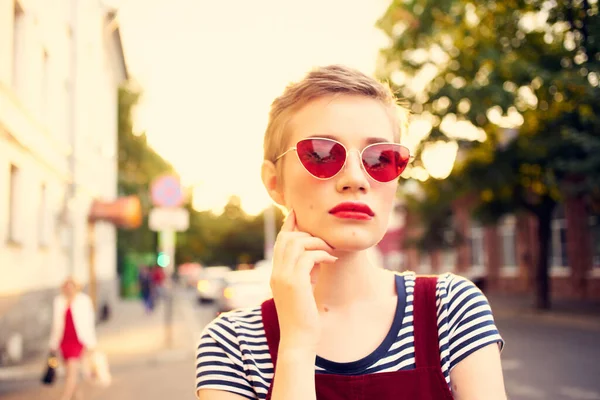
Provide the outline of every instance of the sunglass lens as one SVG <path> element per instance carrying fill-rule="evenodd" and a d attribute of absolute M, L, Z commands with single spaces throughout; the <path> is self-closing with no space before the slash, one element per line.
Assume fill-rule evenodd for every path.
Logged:
<path fill-rule="evenodd" d="M 406 147 L 396 144 L 381 143 L 367 147 L 363 153 L 362 161 L 365 168 L 369 175 L 375 180 L 381 182 L 389 182 L 398 178 L 407 166 L 410 156 L 409 151 Z"/>
<path fill-rule="evenodd" d="M 324 179 L 331 178 L 339 172 L 345 163 L 346 152 L 343 146 L 335 141 L 323 139 L 305 139 L 297 143 L 297 154 L 302 164 L 309 173 L 318 178 Z"/>

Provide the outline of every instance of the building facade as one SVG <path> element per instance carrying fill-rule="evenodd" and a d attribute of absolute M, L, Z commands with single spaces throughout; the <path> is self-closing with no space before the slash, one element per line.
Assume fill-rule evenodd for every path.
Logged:
<path fill-rule="evenodd" d="M 29 0 L 0 0 L 0 277 L 0 365 L 19 361 L 29 353 L 44 349 L 51 319 L 51 301 L 66 277 L 73 276 L 86 288 L 94 280 L 98 307 L 113 302 L 117 295 L 116 254 L 116 231 L 111 224 L 98 222 L 91 231 L 88 221 L 89 208 L 94 200 L 111 200 L 117 197 L 117 162 L 118 86 L 128 77 L 115 16 L 95 0 L 63 0 L 51 3 Z"/>
<path fill-rule="evenodd" d="M 528 294 L 534 291 L 539 242 L 537 231 L 537 219 L 530 215 L 508 215 L 501 219 L 497 225 L 483 226 L 470 218 L 470 205 L 467 199 L 455 203 L 453 212 L 455 228 L 458 234 L 464 238 L 456 248 L 435 251 L 429 254 L 421 253 L 413 248 L 403 247 L 404 261 L 402 268 L 425 274 L 434 273 L 453 272 L 474 280 L 485 278 L 485 291 L 513 294 Z M 551 294 L 553 298 L 588 300 L 600 300 L 600 220 L 596 217 L 588 214 L 583 200 L 571 199 L 556 207 L 551 223 L 551 246 L 549 254 L 549 263 L 551 282 Z M 412 228 L 418 226 L 418 221 L 411 221 L 409 215 L 405 227 L 405 235 L 410 237 Z"/>

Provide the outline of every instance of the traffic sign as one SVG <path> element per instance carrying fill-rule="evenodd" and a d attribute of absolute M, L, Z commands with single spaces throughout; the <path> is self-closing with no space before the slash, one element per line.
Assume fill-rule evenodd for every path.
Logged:
<path fill-rule="evenodd" d="M 151 185 L 151 197 L 153 205 L 160 207 L 178 207 L 182 205 L 184 201 L 184 194 L 178 177 L 173 175 L 164 175 L 154 180 Z"/>
<path fill-rule="evenodd" d="M 189 213 L 187 209 L 182 208 L 160 207 L 151 209 L 149 216 L 149 228 L 154 231 L 172 231 L 179 232 L 187 230 L 189 226 Z"/>

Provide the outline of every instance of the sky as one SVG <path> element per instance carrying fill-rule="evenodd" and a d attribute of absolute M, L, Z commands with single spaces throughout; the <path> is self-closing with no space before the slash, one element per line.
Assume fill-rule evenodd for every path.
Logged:
<path fill-rule="evenodd" d="M 270 104 L 289 82 L 297 80 L 313 66 L 339 63 L 351 66 L 370 74 L 374 73 L 378 50 L 389 43 L 384 34 L 375 28 L 375 22 L 385 11 L 391 0 L 350 1 L 346 0 L 252 0 L 213 1 L 199 0 L 109 0 L 109 4 L 119 7 L 119 19 L 126 59 L 130 73 L 143 89 L 143 95 L 135 116 L 137 129 L 146 131 L 151 146 L 175 166 L 185 185 L 195 185 L 194 205 L 197 209 L 220 210 L 232 194 L 240 196 L 243 208 L 250 214 L 257 214 L 271 202 L 260 181 L 260 167 L 262 160 L 262 142 Z"/>

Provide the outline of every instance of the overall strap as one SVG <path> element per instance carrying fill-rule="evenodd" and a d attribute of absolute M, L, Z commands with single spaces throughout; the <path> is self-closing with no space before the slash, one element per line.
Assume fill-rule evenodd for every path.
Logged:
<path fill-rule="evenodd" d="M 415 346 L 416 368 L 431 367 L 440 367 L 441 363 L 439 351 L 439 342 L 437 320 L 436 293 L 437 277 L 425 276 L 416 278 L 413 303 L 414 346 Z"/>
<path fill-rule="evenodd" d="M 280 333 L 278 319 L 274 299 L 270 299 L 265 301 L 261 304 L 262 319 L 270 355 L 272 360 L 273 366 L 275 369 L 277 358 L 278 348 L 280 340 Z"/>

